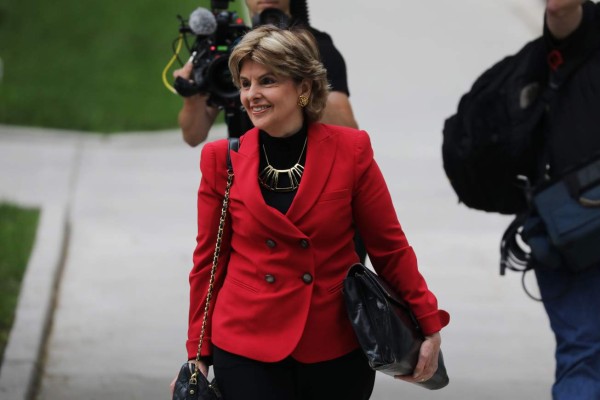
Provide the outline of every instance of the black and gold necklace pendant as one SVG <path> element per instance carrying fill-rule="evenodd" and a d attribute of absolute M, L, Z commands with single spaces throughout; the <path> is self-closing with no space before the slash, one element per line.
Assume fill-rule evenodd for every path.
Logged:
<path fill-rule="evenodd" d="M 305 140 L 304 145 L 297 162 L 290 169 L 277 169 L 272 166 L 269 161 L 264 145 L 262 146 L 265 157 L 267 163 L 266 167 L 262 169 L 258 176 L 259 183 L 266 189 L 276 192 L 290 192 L 298 189 L 304 170 L 304 166 L 300 163 L 306 147 L 307 140 Z"/>

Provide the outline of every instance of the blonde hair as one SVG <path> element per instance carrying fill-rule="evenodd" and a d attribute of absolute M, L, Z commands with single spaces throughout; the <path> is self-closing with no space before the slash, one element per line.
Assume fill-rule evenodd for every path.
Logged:
<path fill-rule="evenodd" d="M 229 67 L 233 82 L 239 89 L 240 85 L 240 71 L 244 61 L 251 60 L 263 65 L 277 75 L 289 77 L 298 83 L 305 79 L 311 82 L 311 94 L 307 106 L 303 109 L 308 122 L 314 122 L 319 120 L 323 114 L 329 90 L 329 86 L 326 74 L 326 70 L 321 62 L 317 45 L 313 35 L 305 29 L 299 28 L 283 29 L 270 25 L 264 25 L 248 32 L 234 48 L 229 59 Z"/>

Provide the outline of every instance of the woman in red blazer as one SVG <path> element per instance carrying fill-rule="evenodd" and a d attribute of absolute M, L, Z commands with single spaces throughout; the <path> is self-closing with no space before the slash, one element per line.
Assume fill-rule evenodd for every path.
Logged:
<path fill-rule="evenodd" d="M 229 61 L 234 82 L 240 87 L 241 100 L 255 127 L 242 136 L 239 151 L 230 153 L 235 176 L 230 197 L 229 213 L 217 272 L 209 322 L 204 340 L 202 370 L 212 361 L 219 386 L 226 400 L 249 399 L 368 399 L 373 388 L 374 375 L 360 349 L 346 313 L 342 293 L 342 283 L 349 267 L 358 261 L 353 242 L 355 228 L 360 229 L 374 269 L 394 287 L 411 306 L 426 336 L 414 375 L 401 378 L 410 381 L 424 381 L 435 373 L 441 340 L 439 332 L 449 321 L 448 313 L 437 308 L 437 302 L 417 268 L 416 257 L 399 224 L 387 186 L 375 161 L 368 134 L 363 131 L 317 123 L 326 102 L 327 90 L 326 72 L 319 61 L 318 52 L 310 34 L 303 30 L 290 31 L 269 26 L 258 28 L 247 34 L 234 50 Z M 189 359 L 195 358 L 200 334 L 218 224 L 227 176 L 226 166 L 227 140 L 220 140 L 203 146 L 200 165 L 202 177 L 198 195 L 198 230 L 193 269 L 190 274 L 191 296 L 187 348 Z"/>

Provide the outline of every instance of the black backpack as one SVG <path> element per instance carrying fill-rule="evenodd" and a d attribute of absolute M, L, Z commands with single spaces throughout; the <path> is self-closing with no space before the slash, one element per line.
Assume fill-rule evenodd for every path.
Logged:
<path fill-rule="evenodd" d="M 544 103 L 540 98 L 548 78 L 548 65 L 546 61 L 546 45 L 541 37 L 524 46 L 517 54 L 504 58 L 482 74 L 474 83 L 470 91 L 463 95 L 459 103 L 457 113 L 446 120 L 444 125 L 442 151 L 444 169 L 449 180 L 460 201 L 468 207 L 480 210 L 505 214 L 514 214 L 526 210 L 528 206 L 524 190 L 517 177 L 521 175 L 532 179 L 539 170 L 536 140 L 541 140 L 541 123 L 544 112 Z"/>

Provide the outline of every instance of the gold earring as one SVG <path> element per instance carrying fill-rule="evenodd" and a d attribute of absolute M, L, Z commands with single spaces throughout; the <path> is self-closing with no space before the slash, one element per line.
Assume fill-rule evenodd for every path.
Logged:
<path fill-rule="evenodd" d="M 298 97 L 298 101 L 297 104 L 302 108 L 306 107 L 308 103 L 309 100 L 307 96 L 303 95 L 301 95 Z"/>

